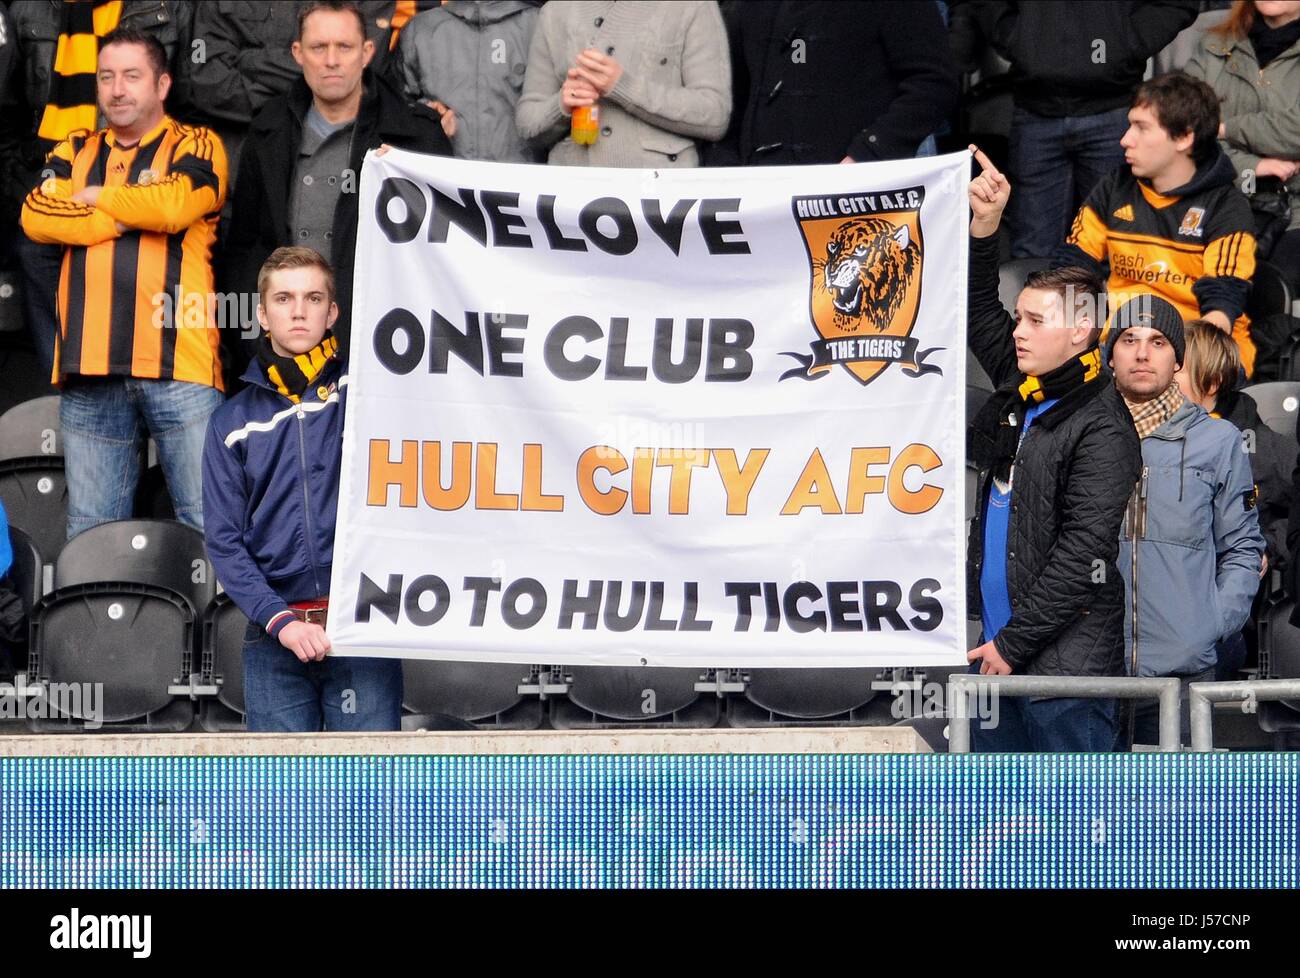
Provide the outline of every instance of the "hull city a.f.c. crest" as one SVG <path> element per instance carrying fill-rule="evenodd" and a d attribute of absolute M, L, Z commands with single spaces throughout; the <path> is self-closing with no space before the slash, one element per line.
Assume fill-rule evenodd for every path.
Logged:
<path fill-rule="evenodd" d="M 811 354 L 788 352 L 800 364 L 781 375 L 812 380 L 826 375 L 838 363 L 865 386 L 891 364 L 899 363 L 904 374 L 915 377 L 941 371 L 938 366 L 923 361 L 940 347 L 917 352 L 918 340 L 910 335 L 919 310 L 924 253 L 919 212 L 925 195 L 923 186 L 884 192 L 796 197 L 791 205 L 806 247 L 810 266 L 810 313 L 812 325 L 821 339 L 811 342 Z"/>

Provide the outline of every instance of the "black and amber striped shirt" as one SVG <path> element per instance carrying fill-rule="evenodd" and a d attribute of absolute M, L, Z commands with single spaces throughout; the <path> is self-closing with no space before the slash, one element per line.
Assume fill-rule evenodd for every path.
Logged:
<path fill-rule="evenodd" d="M 1184 186 L 1161 195 L 1124 166 L 1100 180 L 1076 216 L 1065 245 L 1053 255 L 1053 264 L 1084 265 L 1100 273 L 1103 263 L 1109 263 L 1109 305 L 1112 312 L 1135 294 L 1154 293 L 1173 304 L 1186 321 L 1218 309 L 1233 323 L 1233 334 L 1248 373 L 1253 372 L 1255 351 L 1244 309 L 1255 267 L 1254 221 L 1247 198 L 1234 185 L 1235 171 L 1225 155 L 1221 154 L 1198 170 L 1194 179 Z"/>
<path fill-rule="evenodd" d="M 75 133 L 55 147 L 46 162 L 47 178 L 25 198 L 22 215 L 23 229 L 34 241 L 66 245 L 57 300 L 61 325 L 53 380 L 71 375 L 116 376 L 187 381 L 222 389 L 212 258 L 219 215 L 227 189 L 227 162 L 220 138 L 206 128 L 186 126 L 167 117 L 130 148 L 119 145 L 111 130 Z M 96 185 L 103 188 L 94 207 L 71 199 L 79 190 Z"/>

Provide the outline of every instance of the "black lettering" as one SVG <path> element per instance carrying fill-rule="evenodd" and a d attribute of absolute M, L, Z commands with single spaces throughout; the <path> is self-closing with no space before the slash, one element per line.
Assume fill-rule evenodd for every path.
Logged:
<path fill-rule="evenodd" d="M 501 583 L 499 578 L 474 577 L 465 577 L 464 582 L 464 589 L 473 592 L 474 598 L 470 623 L 471 627 L 482 627 L 485 622 L 487 598 L 488 593 L 501 590 Z"/>
<path fill-rule="evenodd" d="M 633 630 L 640 620 L 644 606 L 646 589 L 643 581 L 632 581 L 632 591 L 626 616 L 620 610 L 622 586 L 623 582 L 619 581 L 608 581 L 607 601 L 604 612 L 604 624 L 610 631 L 625 632 Z"/>
<path fill-rule="evenodd" d="M 909 602 L 913 610 L 921 613 L 908 620 L 912 627 L 921 631 L 931 631 L 938 627 L 943 617 L 943 607 L 941 601 L 929 595 L 942 589 L 940 583 L 934 579 L 920 579 L 911 587 L 909 594 Z"/>
<path fill-rule="evenodd" d="M 566 237 L 555 219 L 554 208 L 556 199 L 555 195 L 541 195 L 538 199 L 539 203 L 538 210 L 541 223 L 551 249 L 558 251 L 565 251 L 584 252 L 588 250 L 586 243 L 583 239 Z"/>
<path fill-rule="evenodd" d="M 814 603 L 822 598 L 821 590 L 809 581 L 792 583 L 785 591 L 783 601 L 783 608 L 787 622 L 794 632 L 803 633 L 820 630 L 825 631 L 827 627 L 827 617 L 825 612 L 816 611 L 806 617 L 799 609 L 798 604 L 799 600 L 806 598 Z"/>
<path fill-rule="evenodd" d="M 673 384 L 684 383 L 690 380 L 698 373 L 702 356 L 703 338 L 703 318 L 686 319 L 686 336 L 681 363 L 674 363 L 672 359 L 673 320 L 668 318 L 657 318 L 655 324 L 654 344 L 652 356 L 652 366 L 654 374 L 661 382 Z"/>
<path fill-rule="evenodd" d="M 354 618 L 356 622 L 370 622 L 372 608 L 378 611 L 396 625 L 398 621 L 401 598 L 403 575 L 397 574 L 389 574 L 387 588 L 382 589 L 367 575 L 362 572 L 359 586 Z"/>
<path fill-rule="evenodd" d="M 863 626 L 857 596 L 858 587 L 856 582 L 829 582 L 827 586 L 828 606 L 832 631 L 863 631 Z"/>
<path fill-rule="evenodd" d="M 881 631 L 881 620 L 886 620 L 896 630 L 908 630 L 898 610 L 902 595 L 901 588 L 896 581 L 863 581 L 863 605 L 868 631 Z"/>
<path fill-rule="evenodd" d="M 697 582 L 685 582 L 684 587 L 684 604 L 680 627 L 681 631 L 711 631 L 713 624 L 711 620 L 696 618 L 699 603 Z"/>
<path fill-rule="evenodd" d="M 517 630 L 523 630 L 531 627 L 541 620 L 547 606 L 547 597 L 543 585 L 535 579 L 523 578 L 513 582 L 505 591 L 502 597 L 502 618 L 508 626 Z M 529 610 L 525 613 L 520 613 L 517 608 L 518 599 L 523 596 L 527 596 L 531 602 Z"/>
<path fill-rule="evenodd" d="M 626 203 L 618 198 L 604 197 L 592 201 L 583 207 L 579 215 L 579 225 L 584 234 L 600 249 L 610 254 L 620 256 L 629 254 L 635 249 L 638 241 L 636 229 L 629 209 Z M 613 237 L 608 237 L 597 227 L 601 217 L 610 217 L 616 225 L 616 232 Z"/>
<path fill-rule="evenodd" d="M 519 208 L 519 194 L 511 192 L 480 191 L 480 199 L 487 212 L 492 228 L 494 246 L 510 248 L 532 248 L 532 240 L 526 232 L 526 225 L 520 213 L 506 213 L 505 208 Z M 523 229 L 525 234 L 516 233 L 515 229 Z"/>
<path fill-rule="evenodd" d="M 583 618 L 582 630 L 593 630 L 597 628 L 603 590 L 603 581 L 595 580 L 589 582 L 589 588 L 586 595 L 579 595 L 577 591 L 578 583 L 577 579 L 566 579 L 563 584 L 562 601 L 560 610 L 558 628 L 563 629 L 571 629 L 574 615 L 579 613 Z"/>
<path fill-rule="evenodd" d="M 447 373 L 450 352 L 455 352 L 458 358 L 482 376 L 484 372 L 483 357 L 483 344 L 478 314 L 469 310 L 465 314 L 466 329 L 464 333 L 459 332 L 446 318 L 433 309 L 429 353 L 429 369 L 431 373 Z"/>
<path fill-rule="evenodd" d="M 750 254 L 750 247 L 746 241 L 726 241 L 726 235 L 739 235 L 744 233 L 739 221 L 718 219 L 720 214 L 737 212 L 740 205 L 740 198 L 704 199 L 701 204 L 699 221 L 701 230 L 710 254 Z"/>
<path fill-rule="evenodd" d="M 748 631 L 752 618 L 753 599 L 761 592 L 760 584 L 756 582 L 742 582 L 734 583 L 730 582 L 725 584 L 724 591 L 726 596 L 735 598 L 737 603 L 737 616 L 734 631 Z"/>
<path fill-rule="evenodd" d="M 523 376 L 523 361 L 504 359 L 508 355 L 522 355 L 524 340 L 523 336 L 504 336 L 503 331 L 507 329 L 526 329 L 528 322 L 527 314 L 500 314 L 494 313 L 487 317 L 488 370 L 493 375 L 516 377 Z"/>
<path fill-rule="evenodd" d="M 409 179 L 398 177 L 385 177 L 376 200 L 376 221 L 387 239 L 393 244 L 403 244 L 413 240 L 425 218 L 427 211 L 427 201 L 419 186 Z M 394 198 L 401 199 L 405 206 L 405 217 L 399 222 L 392 221 L 389 215 L 389 205 Z"/>
<path fill-rule="evenodd" d="M 423 358 L 425 341 L 423 329 L 417 317 L 408 310 L 400 307 L 391 310 L 382 317 L 375 327 L 373 342 L 376 357 L 389 372 L 400 375 L 406 375 L 416 368 Z M 400 353 L 394 348 L 393 341 L 399 331 L 407 336 L 406 349 Z"/>
<path fill-rule="evenodd" d="M 435 624 L 445 616 L 450 604 L 450 592 L 446 583 L 439 577 L 432 575 L 424 575 L 414 580 L 406 593 L 403 605 L 406 616 L 413 624 L 420 626 L 429 626 Z M 426 611 L 421 607 L 420 598 L 426 593 L 432 593 L 434 597 L 433 607 Z"/>
<path fill-rule="evenodd" d="M 679 255 L 684 223 L 695 203 L 696 199 L 682 199 L 675 204 L 666 219 L 662 216 L 661 201 L 653 199 L 642 199 L 642 212 L 651 230 L 666 243 L 675 255 Z"/>
<path fill-rule="evenodd" d="M 447 241 L 449 226 L 454 223 L 483 246 L 487 247 L 487 235 L 486 218 L 476 202 L 473 189 L 459 188 L 460 204 L 443 194 L 435 188 L 429 187 L 433 194 L 434 208 L 428 234 L 428 242 L 433 243 L 443 243 Z"/>
<path fill-rule="evenodd" d="M 778 631 L 780 626 L 780 610 L 778 590 L 775 582 L 764 582 L 763 587 L 766 615 L 764 630 L 770 632 Z"/>
<path fill-rule="evenodd" d="M 630 380 L 641 381 L 647 379 L 647 367 L 626 364 L 629 319 L 623 317 L 611 318 L 611 329 L 607 349 L 607 358 L 605 376 L 607 380 Z"/>
<path fill-rule="evenodd" d="M 675 631 L 677 627 L 677 621 L 662 618 L 662 612 L 664 597 L 664 581 L 652 581 L 650 585 L 650 595 L 649 606 L 646 613 L 645 631 Z"/>
<path fill-rule="evenodd" d="M 742 381 L 749 378 L 753 369 L 753 360 L 747 349 L 754 343 L 755 333 L 753 325 L 746 320 L 734 319 L 709 319 L 708 353 L 705 382 L 733 382 Z M 732 361 L 731 365 L 726 364 L 728 360 Z"/>
<path fill-rule="evenodd" d="M 600 326 L 591 318 L 580 316 L 569 316 L 560 321 L 550 330 L 544 345 L 544 361 L 548 369 L 556 378 L 572 381 L 584 380 L 590 377 L 599 369 L 600 359 L 586 354 L 577 360 L 566 359 L 564 348 L 570 338 L 577 337 L 589 342 L 603 338 L 604 334 Z"/>

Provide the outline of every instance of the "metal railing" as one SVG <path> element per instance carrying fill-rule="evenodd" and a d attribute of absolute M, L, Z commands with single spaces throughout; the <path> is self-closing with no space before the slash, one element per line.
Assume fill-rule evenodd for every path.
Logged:
<path fill-rule="evenodd" d="M 1250 702 L 1288 700 L 1293 699 L 1300 700 L 1300 679 L 1258 680 L 1191 683 L 1189 687 L 1189 699 L 1192 749 L 1198 751 L 1213 751 L 1213 704 L 1219 702 Z"/>
<path fill-rule="evenodd" d="M 948 676 L 949 753 L 970 753 L 970 720 L 974 714 L 972 698 L 979 688 L 993 688 L 998 696 L 1033 696 L 1122 699 L 1156 699 L 1159 703 L 1159 749 L 1168 753 L 1180 750 L 1179 682 L 1176 678 L 1090 677 L 957 674 Z M 1300 684 L 1296 684 L 1296 695 L 1300 697 Z"/>

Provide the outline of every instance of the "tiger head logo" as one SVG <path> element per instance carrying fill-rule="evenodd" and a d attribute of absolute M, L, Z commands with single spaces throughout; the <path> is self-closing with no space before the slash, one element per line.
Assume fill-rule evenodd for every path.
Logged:
<path fill-rule="evenodd" d="M 907 224 L 897 225 L 881 218 L 867 217 L 844 222 L 834 233 L 826 244 L 826 257 L 822 263 L 822 286 L 831 297 L 835 327 L 853 333 L 867 326 L 879 333 L 887 329 L 902 304 L 920 263 L 919 249 L 913 242 Z"/>
<path fill-rule="evenodd" d="M 792 202 L 795 217 L 804 240 L 810 273 L 810 318 L 820 340 L 813 344 L 813 355 L 790 353 L 802 366 L 783 374 L 811 379 L 826 375 L 838 363 L 865 385 L 892 363 L 899 363 L 910 376 L 940 370 L 917 359 L 916 341 L 910 337 L 919 309 L 924 253 L 920 219 L 925 187 L 911 187 L 902 190 L 830 196 L 796 197 Z"/>

